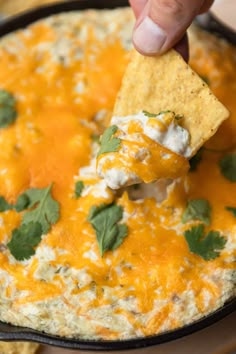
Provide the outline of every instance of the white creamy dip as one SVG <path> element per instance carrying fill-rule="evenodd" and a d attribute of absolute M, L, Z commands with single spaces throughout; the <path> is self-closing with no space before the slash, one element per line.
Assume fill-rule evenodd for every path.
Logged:
<path fill-rule="evenodd" d="M 127 149 L 122 143 L 122 141 L 138 142 L 142 140 L 142 134 L 147 137 L 166 148 L 175 153 L 183 156 L 187 158 L 191 157 L 190 138 L 189 132 L 178 124 L 175 113 L 168 111 L 160 113 L 156 115 L 150 114 L 144 111 L 142 111 L 136 114 L 123 117 L 114 116 L 111 120 L 111 125 L 115 125 L 118 129 L 116 135 L 121 141 L 121 146 L 117 152 L 106 153 L 98 159 L 97 170 L 98 175 L 105 180 L 106 185 L 113 189 L 118 189 L 126 186 L 143 182 L 138 175 L 132 171 L 132 165 L 128 165 L 124 160 L 128 153 L 137 160 L 137 161 L 147 165 L 151 153 L 148 145 L 137 152 L 137 150 L 132 151 L 132 144 L 128 152 Z M 107 169 L 104 167 L 107 161 L 114 161 L 114 167 Z M 161 157 L 164 159 L 168 159 L 171 155 L 166 153 Z M 137 130 L 130 125 L 137 126 Z M 121 163 L 118 168 L 116 162 Z"/>
<path fill-rule="evenodd" d="M 168 124 L 164 118 L 168 113 L 163 112 L 154 117 L 150 117 L 146 115 L 143 111 L 142 111 L 135 115 L 131 115 L 124 117 L 120 117 L 114 116 L 111 121 L 111 125 L 115 125 L 123 132 L 128 135 L 128 127 L 130 122 L 137 121 L 142 127 L 144 134 L 154 141 L 174 152 L 178 154 L 182 155 L 187 158 L 191 156 L 191 149 L 189 145 L 190 137 L 189 132 L 178 124 L 176 120 L 174 120 Z M 150 126 L 148 123 L 151 119 L 155 119 L 161 123 L 165 125 L 165 130 L 161 129 L 161 125 Z M 126 135 L 125 139 L 128 140 Z"/>

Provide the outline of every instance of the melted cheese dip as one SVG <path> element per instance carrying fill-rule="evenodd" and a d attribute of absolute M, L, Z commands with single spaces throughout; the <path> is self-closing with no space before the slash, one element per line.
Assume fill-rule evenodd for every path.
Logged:
<path fill-rule="evenodd" d="M 22 215 L 14 210 L 0 212 L 0 320 L 61 336 L 108 340 L 141 337 L 175 329 L 202 317 L 223 305 L 227 299 L 235 295 L 236 224 L 234 216 L 224 207 L 236 205 L 236 184 L 227 180 L 219 170 L 219 159 L 236 144 L 235 69 L 235 50 L 223 41 L 196 30 L 192 31 L 191 54 L 191 64 L 198 73 L 207 78 L 213 91 L 232 113 L 203 151 L 203 156 L 196 170 L 177 180 L 166 189 L 165 183 L 149 185 L 136 191 L 132 186 L 116 194 L 97 177 L 95 159 L 100 146 L 93 137 L 102 134 L 109 124 L 114 103 L 128 61 L 134 18 L 129 8 L 115 11 L 91 11 L 68 13 L 54 16 L 36 23 L 25 29 L 4 38 L 0 41 L 0 87 L 13 93 L 17 101 L 17 121 L 8 127 L 0 129 L 0 194 L 10 203 L 14 203 L 20 194 L 29 188 L 45 188 L 53 182 L 52 195 L 60 203 L 60 219 L 43 238 L 32 257 L 24 261 L 17 261 L 6 246 L 10 240 L 12 231 L 20 225 Z M 211 261 L 206 261 L 190 251 L 183 235 L 185 230 L 199 223 L 193 220 L 183 225 L 181 218 L 189 199 L 208 199 L 212 209 L 211 225 L 206 230 L 217 230 L 226 236 L 227 242 L 219 257 Z M 95 232 L 88 220 L 90 207 L 112 202 L 124 207 L 122 222 L 128 225 L 128 235 L 119 247 L 100 256 Z M 80 198 L 74 198 L 75 185 L 76 181 L 83 181 L 85 186 Z M 161 191 L 165 201 L 158 199 Z"/>
<path fill-rule="evenodd" d="M 189 132 L 178 124 L 174 113 L 169 111 L 158 113 L 158 115 L 141 112 L 133 116 L 121 117 L 112 117 L 111 124 L 116 126 L 118 130 L 115 135 L 121 142 L 119 150 L 116 152 L 103 153 L 100 158 L 99 156 L 97 170 L 99 177 L 104 178 L 106 184 L 112 189 L 118 189 L 122 187 L 143 182 L 149 183 L 161 178 L 176 178 L 187 172 L 188 163 L 175 154 L 187 157 L 191 156 L 191 149 L 189 145 L 190 137 Z M 158 144 L 150 144 L 150 139 L 156 143 Z M 161 145 L 167 149 L 160 149 Z M 165 159 L 164 163 L 159 159 Z"/>

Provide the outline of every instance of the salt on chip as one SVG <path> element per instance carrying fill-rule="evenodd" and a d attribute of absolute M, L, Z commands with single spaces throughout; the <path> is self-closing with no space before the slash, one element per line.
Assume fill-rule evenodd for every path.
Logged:
<path fill-rule="evenodd" d="M 190 146 L 192 151 L 191 156 L 214 134 L 222 122 L 229 116 L 229 112 L 217 98 L 213 94 L 206 83 L 195 73 L 176 51 L 171 50 L 164 55 L 155 57 L 147 57 L 143 56 L 136 51 L 131 54 L 131 60 L 124 75 L 120 91 L 118 94 L 113 115 L 116 116 L 125 116 L 135 114 L 144 110 L 157 114 L 162 111 L 170 110 L 183 117 L 178 123 L 190 132 Z"/>

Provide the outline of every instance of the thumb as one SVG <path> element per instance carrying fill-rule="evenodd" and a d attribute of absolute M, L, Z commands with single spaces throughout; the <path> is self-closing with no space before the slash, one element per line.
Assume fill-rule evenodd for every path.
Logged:
<path fill-rule="evenodd" d="M 173 47 L 183 38 L 184 34 L 196 15 L 201 11 L 206 1 L 202 0 L 148 0 L 136 23 L 133 35 L 133 43 L 137 50 L 146 55 L 161 54 Z"/>

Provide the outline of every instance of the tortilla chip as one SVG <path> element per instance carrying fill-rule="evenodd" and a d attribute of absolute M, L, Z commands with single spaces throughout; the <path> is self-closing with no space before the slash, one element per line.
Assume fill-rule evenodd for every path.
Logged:
<path fill-rule="evenodd" d="M 116 116 L 125 116 L 135 114 L 143 110 L 157 114 L 162 111 L 170 110 L 184 117 L 179 123 L 189 131 L 191 139 L 190 144 L 193 156 L 196 152 L 216 131 L 220 125 L 229 115 L 228 111 L 211 92 L 208 86 L 188 65 L 176 51 L 172 50 L 162 56 L 154 57 L 147 57 L 143 56 L 137 52 L 133 51 L 130 62 L 125 73 L 120 91 L 118 94 L 113 115 Z"/>
<path fill-rule="evenodd" d="M 35 354 L 39 347 L 39 344 L 32 343 L 26 342 L 0 342 L 0 354 Z"/>

